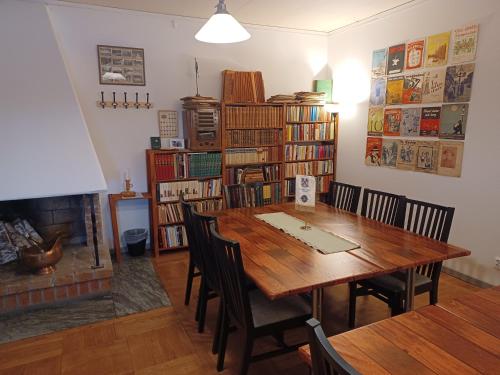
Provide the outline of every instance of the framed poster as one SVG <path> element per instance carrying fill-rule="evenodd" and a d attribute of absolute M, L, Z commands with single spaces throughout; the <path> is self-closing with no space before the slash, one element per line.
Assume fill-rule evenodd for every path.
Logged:
<path fill-rule="evenodd" d="M 123 47 L 102 45 L 97 45 L 99 73 L 99 84 L 119 85 L 146 86 L 145 73 L 144 49 L 140 48 Z"/>

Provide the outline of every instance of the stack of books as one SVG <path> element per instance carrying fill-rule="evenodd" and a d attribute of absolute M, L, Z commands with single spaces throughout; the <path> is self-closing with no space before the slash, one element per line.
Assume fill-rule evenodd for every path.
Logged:
<path fill-rule="evenodd" d="M 163 225 L 171 223 L 178 223 L 183 221 L 183 217 L 181 208 L 179 203 L 173 204 L 162 204 L 158 205 L 158 221 L 160 225 Z"/>
<path fill-rule="evenodd" d="M 323 92 L 296 92 L 295 95 L 296 100 L 303 104 L 318 104 L 322 105 L 325 104 L 326 100 L 326 94 Z"/>
<path fill-rule="evenodd" d="M 220 177 L 215 179 L 210 179 L 199 181 L 195 180 L 191 181 L 180 181 L 161 183 L 157 184 L 157 197 L 159 202 L 168 202 L 177 201 L 181 192 L 182 192 L 186 200 L 213 197 L 217 197 L 221 195 L 221 189 L 222 181 Z"/>
<path fill-rule="evenodd" d="M 183 101 L 183 108 L 186 109 L 198 109 L 201 107 L 216 107 L 219 105 L 219 101 L 213 97 L 209 97 L 197 95 L 198 96 L 190 96 L 181 98 L 180 100 Z"/>
<path fill-rule="evenodd" d="M 274 95 L 270 97 L 267 101 L 268 103 L 285 104 L 292 104 L 299 103 L 299 101 L 297 100 L 295 95 L 277 94 L 279 95 Z"/>
<path fill-rule="evenodd" d="M 280 203 L 281 201 L 281 183 L 274 183 L 270 184 L 260 183 L 249 183 L 251 184 L 228 185 L 224 186 L 226 205 L 228 208 L 249 207 L 258 207 L 266 205 Z"/>
<path fill-rule="evenodd" d="M 183 225 L 177 225 L 173 226 L 164 226 L 159 228 L 159 244 L 161 248 L 176 247 L 187 246 L 188 244 L 185 229 Z"/>
<path fill-rule="evenodd" d="M 268 162 L 272 162 L 280 160 L 281 147 L 262 147 L 258 148 L 246 148 L 230 149 L 226 149 L 225 161 L 227 165 L 250 164 L 263 163 Z"/>

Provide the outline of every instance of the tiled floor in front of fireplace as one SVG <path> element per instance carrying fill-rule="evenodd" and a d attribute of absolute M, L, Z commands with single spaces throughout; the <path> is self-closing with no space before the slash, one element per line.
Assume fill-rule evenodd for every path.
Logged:
<path fill-rule="evenodd" d="M 124 256 L 124 262 L 120 264 L 113 263 L 114 272 L 112 283 L 112 294 L 110 295 L 72 302 L 68 302 L 43 308 L 0 315 L 0 344 L 20 339 L 44 334 L 91 323 L 172 305 L 153 267 L 150 258 L 145 256 L 136 258 Z"/>

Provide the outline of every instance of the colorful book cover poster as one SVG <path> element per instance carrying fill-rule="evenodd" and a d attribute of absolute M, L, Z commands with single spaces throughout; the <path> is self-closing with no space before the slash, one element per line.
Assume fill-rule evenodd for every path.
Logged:
<path fill-rule="evenodd" d="M 396 77 L 389 77 L 387 81 L 387 85 L 386 102 L 387 105 L 402 104 L 403 95 L 404 77 L 402 76 L 398 76 Z"/>
<path fill-rule="evenodd" d="M 402 111 L 402 116 L 400 130 L 400 136 L 414 137 L 420 135 L 420 131 L 421 109 L 419 108 L 403 108 Z"/>
<path fill-rule="evenodd" d="M 399 140 L 389 139 L 383 139 L 382 145 L 381 166 L 396 168 L 396 166 L 398 151 Z"/>
<path fill-rule="evenodd" d="M 386 73 L 387 59 L 387 49 L 383 48 L 385 49 L 381 49 L 373 51 L 372 58 L 372 77 L 377 77 L 384 76 Z"/>
<path fill-rule="evenodd" d="M 365 164 L 369 166 L 380 166 L 380 159 L 382 144 L 382 138 L 376 137 L 368 137 L 367 139 L 365 159 Z"/>
<path fill-rule="evenodd" d="M 422 99 L 423 74 L 411 74 L 413 75 L 408 75 L 404 77 L 403 93 L 403 97 L 402 99 L 404 104 L 416 104 L 421 103 Z"/>
<path fill-rule="evenodd" d="M 405 43 L 389 47 L 388 51 L 387 68 L 387 75 L 394 74 L 398 74 L 402 72 L 404 68 L 405 52 Z"/>
<path fill-rule="evenodd" d="M 475 59 L 478 37 L 479 24 L 471 24 L 455 30 L 453 32 L 453 40 L 452 53 L 451 57 L 452 63 L 460 63 L 472 61 Z"/>
<path fill-rule="evenodd" d="M 423 67 L 424 52 L 425 41 L 423 39 L 412 41 L 407 43 L 406 48 L 406 56 L 405 69 L 407 70 L 418 69 Z"/>
<path fill-rule="evenodd" d="M 422 109 L 420 125 L 420 135 L 423 136 L 437 137 L 439 133 L 441 107 L 424 107 Z"/>
<path fill-rule="evenodd" d="M 394 108 L 392 109 L 385 109 L 384 116 L 384 130 L 383 134 L 386 136 L 399 136 L 400 132 L 401 116 L 402 112 L 400 108 Z"/>
<path fill-rule="evenodd" d="M 444 91 L 444 102 L 466 102 L 470 101 L 473 77 L 475 64 L 471 63 L 472 64 L 466 64 L 453 66 L 449 66 L 446 70 L 445 86 Z"/>
<path fill-rule="evenodd" d="M 384 107 L 370 107 L 368 113 L 368 136 L 382 136 L 384 127 Z"/>
<path fill-rule="evenodd" d="M 400 140 L 399 143 L 396 166 L 398 169 L 407 170 L 415 170 L 417 157 L 417 141 L 411 140 Z"/>
<path fill-rule="evenodd" d="M 433 142 L 417 141 L 416 147 L 417 151 L 417 157 L 415 169 L 417 171 L 429 173 L 437 173 L 437 168 L 439 148 L 439 142 Z"/>
<path fill-rule="evenodd" d="M 372 79 L 371 84 L 370 101 L 370 105 L 375 106 L 377 106 L 384 105 L 385 101 L 386 87 L 386 79 L 384 78 L 380 78 L 376 79 Z"/>
<path fill-rule="evenodd" d="M 444 93 L 446 70 L 447 69 L 443 68 L 434 70 L 425 72 L 423 77 L 422 94 L 422 103 L 433 103 L 442 102 Z"/>
<path fill-rule="evenodd" d="M 450 32 L 446 32 L 427 37 L 427 41 L 426 44 L 427 48 L 426 53 L 426 67 L 430 67 L 441 66 L 446 65 L 447 61 L 449 45 L 450 37 Z"/>
<path fill-rule="evenodd" d="M 463 149 L 464 145 L 463 142 L 438 142 L 440 143 L 439 147 L 438 164 L 437 172 L 439 175 L 455 177 L 460 177 L 461 175 L 463 153 Z"/>
<path fill-rule="evenodd" d="M 440 138 L 454 139 L 459 140 L 464 140 L 466 128 L 468 112 L 468 104 L 446 104 L 442 106 L 441 113 L 441 117 L 439 135 Z"/>

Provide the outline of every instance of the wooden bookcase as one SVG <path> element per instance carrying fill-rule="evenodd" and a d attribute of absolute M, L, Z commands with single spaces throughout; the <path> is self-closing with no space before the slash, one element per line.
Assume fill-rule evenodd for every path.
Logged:
<path fill-rule="evenodd" d="M 182 217 L 177 220 L 160 220 L 160 211 L 165 212 L 167 205 L 176 205 L 180 214 L 181 210 L 178 199 L 173 200 L 166 202 L 161 202 L 158 191 L 160 184 L 164 183 L 187 182 L 202 182 L 217 179 L 221 179 L 222 177 L 220 170 L 215 174 L 201 177 L 163 178 L 158 176 L 157 169 L 160 167 L 157 161 L 164 155 L 185 155 L 202 154 L 206 153 L 211 154 L 220 154 L 220 151 L 208 151 L 198 152 L 187 150 L 152 150 L 150 149 L 146 151 L 148 190 L 151 195 L 151 229 L 153 241 L 152 247 L 155 256 L 159 256 L 160 253 L 167 252 L 172 250 L 187 249 L 187 240 L 178 246 L 168 246 L 168 244 L 162 244 L 161 235 L 162 228 L 173 227 L 180 227 L 182 232 L 183 222 Z M 185 200 L 194 201 L 197 206 L 198 211 L 204 211 L 202 205 L 211 203 L 218 204 L 217 209 L 222 208 L 222 191 L 220 190 L 216 195 L 194 198 L 189 198 Z M 165 214 L 161 216 L 165 219 Z"/>
<path fill-rule="evenodd" d="M 221 108 L 222 124 L 222 155 L 223 185 L 235 184 L 235 178 L 231 178 L 228 172 L 231 168 L 259 167 L 274 166 L 279 170 L 275 179 L 263 182 L 265 184 L 280 184 L 281 197 L 277 202 L 294 199 L 293 195 L 287 193 L 287 181 L 292 181 L 296 173 L 286 173 L 289 165 L 304 163 L 332 163 L 328 173 L 312 173 L 320 179 L 335 180 L 338 130 L 338 115 L 327 113 L 322 105 L 254 103 L 248 104 L 223 103 Z M 227 163 L 227 157 L 235 150 L 247 148 L 266 148 L 273 147 L 279 150 L 276 159 L 255 162 Z M 287 147 L 305 146 L 326 148 L 331 146 L 331 153 L 327 156 L 319 158 L 306 158 L 298 160 L 289 160 L 286 155 Z M 298 129 L 307 127 L 318 128 L 322 127 L 331 128 L 331 136 L 324 139 L 309 138 L 305 140 L 287 138 L 288 128 L 294 126 Z M 270 143 L 263 143 L 259 141 L 259 137 L 245 136 L 245 131 L 250 132 L 275 131 L 282 135 Z M 296 119 L 288 115 L 294 111 L 301 111 L 307 113 L 312 111 L 322 114 L 317 118 L 312 119 L 304 116 Z M 273 109 L 277 116 L 266 117 L 260 112 Z M 239 132 L 243 141 L 235 143 L 233 134 Z M 325 188 L 320 194 L 320 199 L 329 190 L 325 181 Z M 241 125 L 239 117 L 243 117 L 247 120 Z"/>

